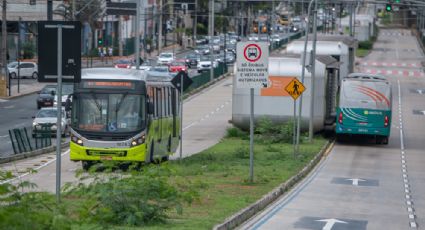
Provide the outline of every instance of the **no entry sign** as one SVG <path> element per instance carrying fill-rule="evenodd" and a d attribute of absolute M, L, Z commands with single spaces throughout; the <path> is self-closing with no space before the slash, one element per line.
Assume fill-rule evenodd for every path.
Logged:
<path fill-rule="evenodd" d="M 266 88 L 268 83 L 268 59 L 269 55 L 268 44 L 263 42 L 239 42 L 237 45 L 237 61 L 236 84 L 236 88 Z"/>

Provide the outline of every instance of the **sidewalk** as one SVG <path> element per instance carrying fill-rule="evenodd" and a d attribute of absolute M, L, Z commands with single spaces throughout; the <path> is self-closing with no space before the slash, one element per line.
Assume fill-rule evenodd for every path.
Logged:
<path fill-rule="evenodd" d="M 34 93 L 39 92 L 45 85 L 50 84 L 55 84 L 53 83 L 41 83 L 37 82 L 33 84 L 21 84 L 19 88 L 19 94 L 18 91 L 18 85 L 15 84 L 11 86 L 11 96 L 4 97 L 0 97 L 0 99 L 8 100 L 11 99 L 28 95 Z M 9 93 L 9 89 L 7 89 L 8 91 Z"/>

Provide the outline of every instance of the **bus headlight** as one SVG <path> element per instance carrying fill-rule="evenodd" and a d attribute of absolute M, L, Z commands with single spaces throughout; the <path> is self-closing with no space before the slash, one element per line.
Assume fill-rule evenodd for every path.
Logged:
<path fill-rule="evenodd" d="M 145 135 L 142 135 L 140 138 L 132 140 L 131 145 L 131 147 L 133 147 L 143 144 L 145 141 Z"/>
<path fill-rule="evenodd" d="M 77 137 L 73 135 L 71 137 L 71 141 L 79 145 L 83 146 L 83 141 Z"/>

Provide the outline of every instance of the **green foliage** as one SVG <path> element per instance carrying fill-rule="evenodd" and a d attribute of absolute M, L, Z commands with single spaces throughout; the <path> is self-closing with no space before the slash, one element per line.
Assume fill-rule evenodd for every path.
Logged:
<path fill-rule="evenodd" d="M 241 159 L 248 159 L 250 158 L 250 154 L 249 147 L 245 147 L 244 146 L 237 148 L 235 151 L 235 157 Z"/>
<path fill-rule="evenodd" d="M 360 49 L 364 49 L 369 50 L 373 48 L 373 42 L 371 41 L 362 41 L 358 43 L 358 48 Z"/>
<path fill-rule="evenodd" d="M 111 224 L 131 226 L 139 226 L 152 223 L 161 223 L 166 221 L 167 217 L 167 212 L 174 208 L 177 213 L 182 213 L 182 203 L 191 203 L 196 196 L 196 192 L 186 186 L 181 186 L 181 184 L 171 184 L 167 179 L 172 175 L 172 171 L 164 164 L 162 165 L 152 165 L 145 168 L 140 172 L 136 171 L 131 171 L 131 176 L 114 172 L 105 178 L 96 173 L 90 172 L 90 175 L 81 177 L 81 183 L 67 191 L 68 195 L 75 195 L 84 200 L 83 204 L 79 209 L 79 218 L 85 222 L 103 223 L 105 226 Z M 110 171 L 112 166 L 104 165 L 106 171 Z M 86 185 L 85 180 L 94 180 Z"/>
<path fill-rule="evenodd" d="M 29 42 L 25 43 L 24 43 L 22 47 L 23 54 L 22 58 L 27 59 L 32 59 L 34 57 L 35 53 L 35 47 L 33 43 Z"/>
<path fill-rule="evenodd" d="M 226 137 L 244 137 L 248 135 L 247 133 L 243 131 L 238 128 L 234 127 L 230 127 L 232 128 L 228 128 L 227 131 Z"/>
<path fill-rule="evenodd" d="M 208 34 L 208 30 L 207 26 L 201 23 L 198 23 L 197 26 L 197 35 L 206 35 Z"/>
<path fill-rule="evenodd" d="M 293 137 L 293 133 L 294 125 L 293 121 L 290 121 L 286 123 L 280 124 L 275 124 L 268 118 L 264 117 L 259 120 L 260 121 L 256 124 L 256 128 L 255 131 L 257 135 L 259 140 L 265 143 L 292 143 Z"/>

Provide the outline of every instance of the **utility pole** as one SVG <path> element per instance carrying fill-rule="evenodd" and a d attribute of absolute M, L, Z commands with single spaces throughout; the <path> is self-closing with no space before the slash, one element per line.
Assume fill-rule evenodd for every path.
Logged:
<path fill-rule="evenodd" d="M 53 19 L 52 10 L 53 12 L 53 4 L 52 0 L 48 0 L 47 3 L 47 19 L 48 21 L 52 21 Z"/>
<path fill-rule="evenodd" d="M 1 47 L 2 63 L 4 70 L 4 75 L 2 80 L 5 80 L 6 84 L 9 88 L 9 96 L 11 95 L 10 80 L 8 75 L 7 62 L 7 25 L 6 21 L 7 19 L 6 14 L 7 2 L 8 1 L 4 0 L 2 2 L 2 45 Z M 7 94 L 6 92 L 6 88 L 5 90 L 5 94 Z"/>
<path fill-rule="evenodd" d="M 193 34 L 193 38 L 192 40 L 193 44 L 191 45 L 195 46 L 196 45 L 197 29 L 197 16 L 198 4 L 198 0 L 195 0 L 195 6 L 194 17 L 194 21 L 193 30 L 194 28 Z"/>
<path fill-rule="evenodd" d="M 75 14 L 76 8 L 75 1 L 77 0 L 72 0 L 72 20 L 76 20 Z"/>
<path fill-rule="evenodd" d="M 210 0 L 211 2 L 211 17 L 210 38 L 210 42 L 209 40 L 210 46 L 210 57 L 211 61 L 210 76 L 210 81 L 213 81 L 214 77 L 214 53 L 212 41 L 214 34 L 214 6 L 214 0 Z"/>
<path fill-rule="evenodd" d="M 309 130 L 309 142 L 312 143 L 313 141 L 313 133 L 314 129 L 313 125 L 314 115 L 314 102 L 315 94 L 314 96 L 315 88 L 315 67 L 316 53 L 317 33 L 317 4 L 318 6 L 317 0 L 315 0 L 315 6 L 313 14 L 313 37 L 312 52 L 311 57 L 312 55 L 311 72 L 311 94 L 310 109 Z"/>
<path fill-rule="evenodd" d="M 163 15 L 162 4 L 162 0 L 159 0 L 159 7 L 157 11 L 159 12 L 159 24 L 158 29 L 159 27 L 158 36 L 158 55 L 160 54 L 162 46 L 162 25 Z"/>
<path fill-rule="evenodd" d="M 140 12 L 141 14 L 140 9 L 141 3 L 140 5 L 140 0 L 137 0 L 136 3 L 136 13 L 135 32 L 135 51 L 136 65 L 136 69 L 139 69 L 140 67 Z"/>
<path fill-rule="evenodd" d="M 353 4 L 350 4 L 350 15 L 349 19 L 350 29 L 350 36 L 352 37 L 354 36 L 353 31 Z"/>

